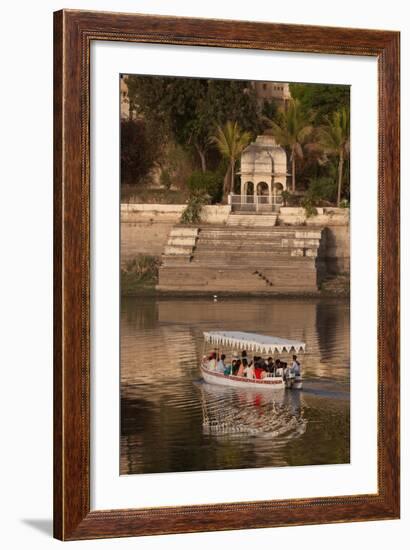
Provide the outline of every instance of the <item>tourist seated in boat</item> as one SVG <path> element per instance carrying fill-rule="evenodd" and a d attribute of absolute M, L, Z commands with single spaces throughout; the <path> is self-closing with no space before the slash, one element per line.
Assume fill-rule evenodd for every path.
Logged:
<path fill-rule="evenodd" d="M 216 352 L 212 352 L 209 356 L 208 358 L 207 367 L 210 370 L 215 370 L 217 365 L 217 354 Z"/>
<path fill-rule="evenodd" d="M 217 362 L 216 368 L 216 372 L 222 373 L 223 374 L 225 370 L 225 363 L 226 355 L 224 354 L 222 354 Z"/>
<path fill-rule="evenodd" d="M 232 361 L 231 370 L 231 374 L 235 376 L 236 376 L 239 368 L 240 362 L 240 360 L 238 359 L 233 359 Z"/>
<path fill-rule="evenodd" d="M 225 364 L 224 375 L 226 376 L 230 376 L 232 373 L 232 364 L 227 364 L 226 366 Z"/>
<path fill-rule="evenodd" d="M 267 362 L 267 372 L 271 374 L 275 374 L 275 365 L 272 357 L 268 357 Z"/>
<path fill-rule="evenodd" d="M 259 360 L 254 363 L 254 368 L 255 378 L 257 379 L 261 379 L 262 375 L 262 374 L 264 371 L 264 363 L 262 359 L 260 358 L 257 359 Z"/>
<path fill-rule="evenodd" d="M 252 361 L 245 367 L 244 371 L 244 375 L 249 379 L 255 379 L 255 369 Z"/>
<path fill-rule="evenodd" d="M 291 372 L 296 376 L 300 376 L 301 374 L 301 367 L 300 363 L 297 359 L 297 356 L 293 354 L 292 359 Z"/>
<path fill-rule="evenodd" d="M 246 358 L 245 358 L 241 360 L 239 360 L 239 365 L 236 376 L 237 375 L 239 377 L 243 377 L 245 372 L 245 368 L 249 367 L 248 366 L 248 362 Z"/>
<path fill-rule="evenodd" d="M 284 373 L 287 366 L 287 363 L 278 359 L 276 359 L 275 364 L 275 376 L 284 378 Z"/>

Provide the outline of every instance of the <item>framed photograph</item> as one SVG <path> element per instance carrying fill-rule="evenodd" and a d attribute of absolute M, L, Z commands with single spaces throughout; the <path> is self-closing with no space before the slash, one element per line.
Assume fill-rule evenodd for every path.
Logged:
<path fill-rule="evenodd" d="M 68 540 L 389 519 L 400 517 L 399 438 L 399 153 L 399 32 L 64 10 L 54 13 L 54 535 Z"/>

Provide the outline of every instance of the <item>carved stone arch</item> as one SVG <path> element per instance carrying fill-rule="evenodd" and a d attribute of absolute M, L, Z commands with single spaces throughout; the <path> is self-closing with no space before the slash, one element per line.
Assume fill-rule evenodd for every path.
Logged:
<path fill-rule="evenodd" d="M 267 182 L 263 181 L 260 181 L 257 183 L 256 190 L 257 195 L 262 196 L 268 196 L 269 194 L 269 185 Z"/>

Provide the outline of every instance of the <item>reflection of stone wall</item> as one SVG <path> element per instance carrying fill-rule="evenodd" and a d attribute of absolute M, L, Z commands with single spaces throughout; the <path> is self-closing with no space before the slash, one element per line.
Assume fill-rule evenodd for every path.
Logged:
<path fill-rule="evenodd" d="M 315 300 L 303 301 L 303 305 L 297 300 L 277 300 L 273 303 L 271 299 L 259 299 L 247 301 L 238 299 L 221 300 L 217 302 L 210 300 L 178 299 L 158 300 L 158 321 L 162 324 L 181 323 L 206 330 L 242 330 L 273 334 L 287 338 L 313 342 L 317 341 L 316 322 L 317 306 L 318 302 Z M 202 339 L 202 334 L 198 337 Z"/>
<path fill-rule="evenodd" d="M 186 324 L 196 340 L 198 360 L 203 350 L 203 331 L 212 330 L 242 330 L 304 341 L 307 345 L 307 354 L 300 354 L 304 374 L 308 376 L 329 378 L 333 380 L 345 380 L 350 366 L 350 313 L 349 302 L 344 300 L 318 299 L 299 300 L 295 299 L 221 299 L 216 301 L 199 299 L 164 299 L 157 302 L 159 325 Z M 282 360 L 289 361 L 292 354 L 281 354 Z"/>

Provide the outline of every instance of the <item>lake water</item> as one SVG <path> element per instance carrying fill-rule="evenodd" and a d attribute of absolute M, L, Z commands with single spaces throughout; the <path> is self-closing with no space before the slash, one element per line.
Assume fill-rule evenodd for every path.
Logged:
<path fill-rule="evenodd" d="M 348 463 L 350 459 L 350 309 L 349 300 L 323 299 L 222 298 L 215 302 L 210 298 L 123 298 L 121 303 L 121 474 L 211 470 L 233 468 L 269 467 Z M 307 353 L 299 356 L 303 368 L 304 387 L 302 391 L 281 390 L 274 392 L 225 388 L 204 383 L 200 376 L 199 363 L 203 353 L 203 331 L 220 329 L 250 331 L 306 341 Z M 289 360 L 290 356 L 285 354 L 282 359 Z"/>

